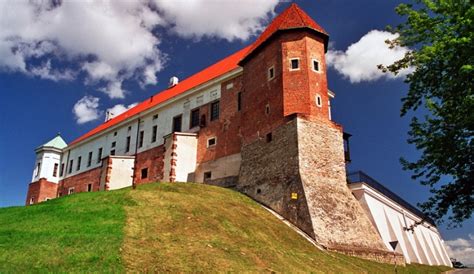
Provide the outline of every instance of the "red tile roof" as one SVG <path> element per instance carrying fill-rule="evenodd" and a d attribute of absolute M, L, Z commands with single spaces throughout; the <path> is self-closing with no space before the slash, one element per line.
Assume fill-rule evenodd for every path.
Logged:
<path fill-rule="evenodd" d="M 299 28 L 309 28 L 328 37 L 328 35 L 324 29 L 320 26 L 295 3 L 292 3 L 291 5 L 273 20 L 265 30 L 253 44 L 247 53 L 242 60 L 243 61 L 255 50 L 259 47 L 266 41 L 274 34 L 278 31 Z"/>
<path fill-rule="evenodd" d="M 239 51 L 223 59 L 201 71 L 187 78 L 171 88 L 166 89 L 158 93 L 152 97 L 142 102 L 136 106 L 117 116 L 107 121 L 73 141 L 68 145 L 74 145 L 113 126 L 118 124 L 123 121 L 142 112 L 185 92 L 191 89 L 218 77 L 239 67 L 238 63 L 247 52 L 251 46 L 247 46 Z"/>
<path fill-rule="evenodd" d="M 273 20 L 261 35 L 257 39 L 253 44 L 229 56 L 184 80 L 175 86 L 162 91 L 153 96 L 152 99 L 148 99 L 134 107 L 102 124 L 70 143 L 69 145 L 74 145 L 111 127 L 118 124 L 123 121 L 170 99 L 204 83 L 216 78 L 239 67 L 239 63 L 249 56 L 250 53 L 260 46 L 275 33 L 280 30 L 299 28 L 309 28 L 314 30 L 327 36 L 326 32 L 302 10 L 297 5 L 293 3 L 285 10 Z"/>

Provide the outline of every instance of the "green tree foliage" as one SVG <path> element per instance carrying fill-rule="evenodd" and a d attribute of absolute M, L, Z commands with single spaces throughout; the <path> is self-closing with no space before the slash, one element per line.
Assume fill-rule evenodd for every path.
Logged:
<path fill-rule="evenodd" d="M 395 9 L 398 14 L 405 17 L 407 21 L 389 30 L 400 35 L 396 40 L 386 42 L 392 47 L 403 46 L 411 49 L 403 58 L 386 67 L 379 66 L 382 71 L 396 74 L 407 67 L 414 70 L 405 78 L 410 87 L 407 96 L 401 100 L 403 104 L 401 111 L 402 116 L 421 107 L 426 115 L 412 118 L 408 142 L 415 145 L 422 155 L 414 162 L 401 158 L 404 169 L 412 171 L 413 178 L 430 187 L 431 197 L 420 206 L 427 215 L 440 223 L 447 216 L 451 227 L 461 225 L 463 221 L 471 217 L 474 206 L 473 200 L 474 192 L 474 96 L 473 91 L 474 79 L 474 2 L 467 0 L 415 0 L 414 5 L 402 4 Z"/>

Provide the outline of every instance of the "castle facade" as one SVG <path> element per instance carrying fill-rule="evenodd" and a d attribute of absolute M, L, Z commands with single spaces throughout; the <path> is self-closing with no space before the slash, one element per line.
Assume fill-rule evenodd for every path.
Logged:
<path fill-rule="evenodd" d="M 37 156 L 32 181 L 29 185 L 26 204 L 34 204 L 58 197 L 86 191 L 106 191 L 151 182 L 195 182 L 234 188 L 276 211 L 327 249 L 385 262 L 398 263 L 413 262 L 436 265 L 450 265 L 442 239 L 435 226 L 418 211 L 390 192 L 385 191 L 369 180 L 347 180 L 346 163 L 349 159 L 348 143 L 349 135 L 331 119 L 331 101 L 335 95 L 328 88 L 325 57 L 329 35 L 297 5 L 293 4 L 271 22 L 267 28 L 254 43 L 180 82 L 173 78 L 169 88 L 160 92 L 125 112 L 104 122 L 96 128 L 68 144 L 59 136 L 36 149 Z"/>

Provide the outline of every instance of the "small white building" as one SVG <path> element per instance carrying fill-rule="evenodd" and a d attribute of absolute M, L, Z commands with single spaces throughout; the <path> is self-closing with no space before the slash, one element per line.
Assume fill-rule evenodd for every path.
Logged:
<path fill-rule="evenodd" d="M 368 215 L 370 220 L 376 228 L 388 250 L 392 250 L 403 255 L 405 259 L 406 263 L 415 263 L 431 265 L 441 265 L 452 266 L 443 241 L 441 236 L 433 221 L 425 216 L 423 213 L 386 188 L 375 180 L 361 171 L 350 173 L 348 177 L 350 189 Z"/>

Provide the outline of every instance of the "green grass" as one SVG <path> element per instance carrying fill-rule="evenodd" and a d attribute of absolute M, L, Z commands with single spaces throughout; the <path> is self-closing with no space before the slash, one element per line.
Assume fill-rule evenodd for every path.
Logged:
<path fill-rule="evenodd" d="M 77 194 L 29 207 L 16 207 L 0 209 L 0 273 L 23 272 L 219 272 L 266 272 L 270 271 L 283 272 L 377 273 L 394 273 L 393 265 L 381 264 L 335 253 L 320 251 L 249 198 L 231 190 L 206 185 L 177 183 L 173 184 L 151 184 L 140 187 L 136 190 L 127 189 L 118 191 Z M 439 273 L 449 268 L 415 265 L 397 267 L 398 273 Z"/>

